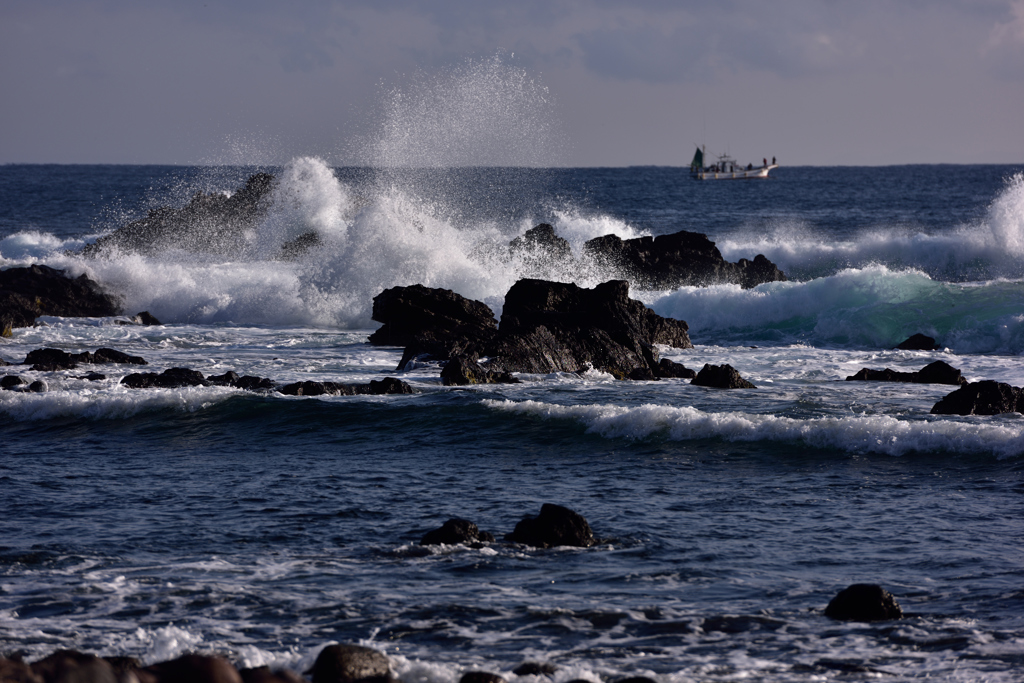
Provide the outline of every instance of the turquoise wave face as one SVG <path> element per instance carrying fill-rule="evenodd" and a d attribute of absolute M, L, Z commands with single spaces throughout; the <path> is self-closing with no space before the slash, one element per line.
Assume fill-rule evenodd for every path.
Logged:
<path fill-rule="evenodd" d="M 998 280 L 982 283 L 960 284 L 937 281 L 918 271 L 893 271 L 883 265 L 849 270 L 809 281 L 772 283 L 747 291 L 734 286 L 682 288 L 648 303 L 658 314 L 686 320 L 695 343 L 728 343 L 742 340 L 781 343 L 804 343 L 858 347 L 891 348 L 918 331 L 936 338 L 939 343 L 957 352 L 1018 354 L 1024 351 L 1024 281 Z"/>

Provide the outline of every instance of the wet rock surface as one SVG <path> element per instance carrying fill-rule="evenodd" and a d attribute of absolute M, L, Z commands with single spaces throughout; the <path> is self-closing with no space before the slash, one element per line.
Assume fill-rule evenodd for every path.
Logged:
<path fill-rule="evenodd" d="M 0 334 L 10 337 L 13 328 L 32 326 L 38 316 L 89 317 L 113 316 L 120 314 L 121 304 L 117 298 L 105 292 L 100 285 L 83 274 L 76 278 L 69 277 L 66 272 L 43 265 L 36 264 L 28 267 L 12 268 L 0 271 Z"/>
<path fill-rule="evenodd" d="M 916 333 L 895 347 L 900 350 L 939 350 L 941 347 L 937 344 L 935 339 L 920 333 Z"/>
<path fill-rule="evenodd" d="M 475 523 L 461 518 L 453 518 L 448 520 L 440 527 L 425 534 L 420 541 L 420 545 L 437 545 L 441 544 L 450 545 L 463 544 L 490 543 L 495 541 L 494 536 L 487 532 L 481 532 Z"/>
<path fill-rule="evenodd" d="M 854 375 L 846 377 L 846 381 L 863 381 L 947 384 L 960 386 L 968 383 L 959 370 L 942 361 L 936 361 L 915 372 L 902 372 L 889 369 L 877 370 L 863 368 Z"/>
<path fill-rule="evenodd" d="M 597 542 L 587 520 L 580 514 L 564 506 L 548 503 L 544 503 L 538 516 L 525 518 L 518 522 L 513 531 L 505 536 L 506 541 L 542 548 L 561 546 L 590 547 Z"/>
<path fill-rule="evenodd" d="M 742 378 L 737 370 L 728 364 L 718 365 L 706 364 L 691 382 L 692 385 L 726 389 L 749 388 L 757 388 L 752 383 Z"/>
<path fill-rule="evenodd" d="M 879 585 L 869 584 L 854 584 L 839 592 L 829 603 L 825 611 L 825 616 L 836 620 L 869 622 L 899 619 L 903 616 L 902 610 L 894 596 Z"/>
<path fill-rule="evenodd" d="M 1024 389 L 991 380 L 986 380 L 966 384 L 939 400 L 933 407 L 930 412 L 937 415 L 994 415 L 1013 412 L 1024 413 Z"/>

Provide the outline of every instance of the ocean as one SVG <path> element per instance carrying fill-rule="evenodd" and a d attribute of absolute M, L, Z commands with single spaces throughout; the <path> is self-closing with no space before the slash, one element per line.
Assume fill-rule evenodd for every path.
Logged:
<path fill-rule="evenodd" d="M 552 663 L 554 683 L 647 676 L 659 681 L 1024 681 L 1024 415 L 932 416 L 929 411 L 951 386 L 843 381 L 863 367 L 913 371 L 943 359 L 970 379 L 1024 384 L 1024 166 L 786 167 L 764 182 L 693 182 L 684 168 L 333 168 L 317 157 L 298 157 L 279 167 L 0 166 L 0 268 L 41 263 L 91 277 L 124 300 L 126 315 L 149 310 L 163 325 L 118 325 L 116 319 L 44 319 L 0 342 L 0 359 L 19 364 L 32 349 L 54 347 L 76 352 L 109 347 L 146 358 L 153 372 L 182 365 L 215 375 L 231 370 L 284 383 L 302 380 L 357 382 L 398 376 L 420 391 L 415 395 L 295 397 L 217 387 L 126 389 L 117 381 L 136 368 L 103 365 L 106 381 L 82 380 L 87 369 L 41 374 L 15 364 L 0 371 L 47 382 L 46 393 L 0 391 L 0 654 L 21 653 L 30 661 L 63 647 L 158 662 L 188 651 L 224 654 L 239 665 L 308 669 L 320 649 L 331 642 L 360 643 L 386 652 L 403 683 L 455 683 L 465 670 L 488 670 L 507 677 L 524 661 Z M 546 221 L 577 251 L 590 238 L 702 231 L 730 261 L 765 254 L 790 278 L 745 290 L 732 285 L 630 293 L 659 314 L 686 320 L 695 348 L 660 352 L 692 369 L 728 362 L 758 388 L 728 391 L 693 386 L 687 380 L 619 381 L 604 373 L 521 375 L 522 384 L 444 388 L 433 363 L 398 372 L 402 349 L 370 346 L 372 298 L 387 287 L 420 283 L 486 302 L 499 316 L 505 291 L 524 274 L 592 286 L 609 278 L 598 267 L 569 269 L 494 259 L 494 248 Z M 203 254 L 188 247 L 84 258 L 82 246 L 159 206 L 183 206 L 196 191 L 231 193 L 257 170 L 276 174 L 273 207 L 236 255 Z M 546 502 L 568 506 L 586 517 L 601 542 L 592 548 L 529 549 L 499 540 Z M 852 583 L 878 583 L 895 595 L 907 618 L 881 623 L 834 622 L 822 614 L 831 597 Z M 500 539 L 482 547 L 420 547 L 419 538 L 451 517 L 467 518 Z M 293 261 L 276 259 L 273 246 L 313 229 L 323 242 Z M 895 351 L 897 343 L 918 331 L 938 339 L 939 351 Z"/>

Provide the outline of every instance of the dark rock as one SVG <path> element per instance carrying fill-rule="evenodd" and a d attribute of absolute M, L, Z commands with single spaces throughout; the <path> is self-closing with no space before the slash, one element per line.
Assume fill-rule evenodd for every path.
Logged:
<path fill-rule="evenodd" d="M 427 288 L 419 284 L 406 287 L 393 287 L 374 297 L 372 319 L 385 324 L 370 336 L 369 343 L 377 345 L 407 346 L 400 370 L 412 358 L 425 354 L 444 361 L 456 353 L 466 351 L 467 346 L 484 343 L 496 336 L 497 324 L 490 308 L 481 302 L 468 299 L 449 290 Z"/>
<path fill-rule="evenodd" d="M 338 644 L 325 647 L 319 654 L 314 665 L 310 671 L 313 683 L 352 683 L 356 681 L 371 681 L 380 682 L 387 681 L 390 676 L 390 663 L 386 655 L 376 650 L 355 645 Z"/>
<path fill-rule="evenodd" d="M 463 519 L 453 518 L 446 521 L 440 528 L 430 531 L 421 538 L 420 545 L 437 545 L 442 544 L 451 545 L 462 544 L 467 545 L 484 542 L 489 543 L 495 540 L 493 535 L 487 532 L 481 532 L 475 523 Z"/>
<path fill-rule="evenodd" d="M 505 536 L 505 540 L 535 547 L 544 548 L 559 546 L 589 547 L 597 542 L 588 523 L 584 517 L 565 507 L 553 504 L 544 503 L 537 517 L 526 517 L 517 524 L 513 532 Z"/>
<path fill-rule="evenodd" d="M 0 367 L 4 367 L 10 365 L 11 364 L 1 358 L 0 359 Z"/>
<path fill-rule="evenodd" d="M 846 377 L 846 381 L 866 381 L 945 384 L 956 385 L 962 385 L 968 383 L 959 370 L 942 361 L 936 361 L 915 372 L 900 372 L 889 369 L 879 370 L 864 368 L 854 375 Z"/>
<path fill-rule="evenodd" d="M 129 656 L 109 656 L 111 657 L 103 657 L 112 668 L 116 676 L 121 683 L 127 683 L 126 675 L 130 673 L 134 675 L 138 678 L 138 672 L 143 668 L 141 663 L 137 658 Z M 145 683 L 143 680 L 139 683 Z"/>
<path fill-rule="evenodd" d="M 836 620 L 857 621 L 867 622 L 899 619 L 903 617 L 901 608 L 894 597 L 880 586 L 869 584 L 854 584 L 839 592 L 829 603 L 825 611 L 825 616 Z"/>
<path fill-rule="evenodd" d="M 146 326 L 162 325 L 162 323 L 154 316 L 147 311 L 143 311 L 135 315 L 134 319 L 138 324 Z"/>
<path fill-rule="evenodd" d="M 964 385 L 941 399 L 931 409 L 931 414 L 952 415 L 993 415 L 1012 412 L 1024 412 L 1024 390 L 1010 385 L 989 380 L 985 380 Z"/>
<path fill-rule="evenodd" d="M 505 679 L 501 676 L 495 673 L 480 671 L 470 671 L 463 674 L 458 683 L 505 683 Z"/>
<path fill-rule="evenodd" d="M 622 378 L 638 368 L 646 368 L 653 373 L 659 361 L 655 344 L 663 344 L 679 348 L 692 348 L 685 322 L 659 316 L 639 302 L 628 297 L 629 285 L 624 281 L 611 281 L 586 289 L 570 284 L 523 278 L 506 293 L 498 337 L 489 355 L 495 357 L 492 365 L 509 372 L 547 373 L 552 372 L 580 372 L 592 367 Z"/>
<path fill-rule="evenodd" d="M 413 394 L 418 392 L 407 383 L 395 378 L 387 377 L 382 380 L 371 380 L 368 385 L 352 385 L 358 389 L 355 393 L 367 393 L 373 395 L 408 394 Z M 366 391 L 360 390 L 364 386 L 368 386 Z"/>
<path fill-rule="evenodd" d="M 190 251 L 225 254 L 235 253 L 246 244 L 245 233 L 256 225 L 270 204 L 269 196 L 274 184 L 272 175 L 259 173 L 250 177 L 245 186 L 229 196 L 218 192 L 207 194 L 199 192 L 182 208 L 163 207 L 151 210 L 146 217 L 128 224 L 98 239 L 83 249 L 83 254 L 93 256 L 112 251 L 122 251 L 153 254 L 172 248 L 186 249 Z"/>
<path fill-rule="evenodd" d="M 896 348 L 902 350 L 937 350 L 942 347 L 938 346 L 935 339 L 920 333 L 916 333 L 899 344 Z"/>
<path fill-rule="evenodd" d="M 557 672 L 558 668 L 554 665 L 549 663 L 525 662 L 512 670 L 517 676 L 536 675 L 552 675 Z"/>
<path fill-rule="evenodd" d="M 320 246 L 323 241 L 318 233 L 312 231 L 301 234 L 294 239 L 282 244 L 281 251 L 282 257 L 286 259 L 295 259 L 301 256 L 311 249 Z"/>
<path fill-rule="evenodd" d="M 260 667 L 240 669 L 239 673 L 242 679 L 243 683 L 306 683 L 306 680 L 298 674 L 292 671 L 284 669 L 274 672 L 267 666 Z"/>
<path fill-rule="evenodd" d="M 640 676 L 636 676 L 619 679 L 614 683 L 657 683 L 655 680 L 648 677 Z"/>
<path fill-rule="evenodd" d="M 97 656 L 70 650 L 59 650 L 31 665 L 32 671 L 46 683 L 116 683 L 116 676 L 110 664 Z"/>
<path fill-rule="evenodd" d="M 4 336 L 10 336 L 13 328 L 32 326 L 38 316 L 45 315 L 68 317 L 93 317 L 118 315 L 121 302 L 104 292 L 98 284 L 83 274 L 77 278 L 68 277 L 65 272 L 42 265 L 33 265 L 28 267 L 0 270 L 0 329 Z"/>
<path fill-rule="evenodd" d="M 556 235 L 553 226 L 545 222 L 527 231 L 521 236 L 516 238 L 509 243 L 509 254 L 519 260 L 519 271 L 525 275 L 542 275 L 550 270 L 553 265 L 561 263 L 571 263 L 573 258 L 571 247 L 568 241 Z"/>
<path fill-rule="evenodd" d="M 29 384 L 25 391 L 33 393 L 44 393 L 48 391 L 48 386 L 44 381 L 40 380 L 36 380 Z"/>
<path fill-rule="evenodd" d="M 20 386 L 28 384 L 26 380 L 16 375 L 6 375 L 2 378 L 0 378 L 0 389 L 7 390 L 12 390 Z"/>
<path fill-rule="evenodd" d="M 366 384 L 346 384 L 331 382 L 304 381 L 286 385 L 277 390 L 282 394 L 298 396 L 339 395 L 367 395 L 410 394 L 417 393 L 415 389 L 405 382 L 397 379 L 388 377 L 382 380 L 373 380 Z"/>
<path fill-rule="evenodd" d="M 35 673 L 29 665 L 19 659 L 0 657 L 0 680 L 4 683 L 44 683 L 42 677 Z"/>
<path fill-rule="evenodd" d="M 285 395 L 300 396 L 344 395 L 351 395 L 351 393 L 346 393 L 344 389 L 346 385 L 330 382 L 303 381 L 294 383 L 288 384 L 278 389 L 278 392 Z"/>
<path fill-rule="evenodd" d="M 100 348 L 90 356 L 92 358 L 81 362 L 91 362 L 97 364 L 120 364 L 149 365 L 141 356 L 133 356 L 117 350 L 109 348 Z"/>
<path fill-rule="evenodd" d="M 236 668 L 224 657 L 192 654 L 187 654 L 173 660 L 152 665 L 143 670 L 156 676 L 158 683 L 242 683 L 242 679 Z"/>
<path fill-rule="evenodd" d="M 446 363 L 440 375 L 444 386 L 459 386 L 477 384 L 495 384 L 520 383 L 520 380 L 514 377 L 508 372 L 501 372 L 485 369 L 475 360 L 461 355 L 457 355 Z"/>
<path fill-rule="evenodd" d="M 275 383 L 270 379 L 247 375 L 237 379 L 232 385 L 237 388 L 249 391 L 267 391 L 271 390 L 275 387 Z"/>
<path fill-rule="evenodd" d="M 706 364 L 691 382 L 693 385 L 726 389 L 745 388 L 757 388 L 753 384 L 741 377 L 738 372 L 731 365 L 725 364 L 718 366 Z"/>
<path fill-rule="evenodd" d="M 130 388 L 176 388 L 190 386 L 209 386 L 209 383 L 200 372 L 186 368 L 170 368 L 161 373 L 133 373 L 123 378 L 120 383 Z"/>
<path fill-rule="evenodd" d="M 697 376 L 697 371 L 687 368 L 683 365 L 667 359 L 661 359 L 656 370 L 657 376 L 661 378 L 675 378 L 692 379 Z"/>
<path fill-rule="evenodd" d="M 240 379 L 239 375 L 233 371 L 229 371 L 221 375 L 211 375 L 206 378 L 209 383 L 216 386 L 234 386 L 236 382 Z"/>
<path fill-rule="evenodd" d="M 81 378 L 90 381 L 101 381 L 107 379 L 106 375 L 99 373 L 92 372 Z"/>
<path fill-rule="evenodd" d="M 77 368 L 80 363 L 108 364 L 109 363 L 145 365 L 148 363 L 144 359 L 138 356 L 132 356 L 110 348 L 100 348 L 95 353 L 85 352 L 71 354 L 59 349 L 45 348 L 31 351 L 26 357 L 24 364 L 32 365 L 32 370 L 50 372 Z"/>
<path fill-rule="evenodd" d="M 753 261 L 742 259 L 736 263 L 726 262 L 715 245 L 706 235 L 687 231 L 672 234 L 623 240 L 615 235 L 607 235 L 590 240 L 583 245 L 583 253 L 601 267 L 643 289 L 676 289 L 683 286 L 704 286 L 727 283 L 738 283 L 744 288 L 751 288 L 765 282 L 784 281 L 786 276 L 763 255 L 757 255 Z"/>

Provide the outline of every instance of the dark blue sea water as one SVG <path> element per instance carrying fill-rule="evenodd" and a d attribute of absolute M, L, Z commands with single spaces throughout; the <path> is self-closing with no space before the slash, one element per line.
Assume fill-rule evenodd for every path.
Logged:
<path fill-rule="evenodd" d="M 109 346 L 145 357 L 155 370 L 184 365 L 211 374 L 233 370 L 286 382 L 304 379 L 359 381 L 397 375 L 422 391 L 410 396 L 304 398 L 254 394 L 226 388 L 126 390 L 108 365 L 103 383 L 79 379 L 85 372 L 35 373 L 15 364 L 0 371 L 47 382 L 46 394 L 0 391 L 0 653 L 21 651 L 31 660 L 63 646 L 156 662 L 185 651 L 222 652 L 241 664 L 306 668 L 327 642 L 358 642 L 386 651 L 404 683 L 453 683 L 466 670 L 510 671 L 526 659 L 556 664 L 555 683 L 648 675 L 663 683 L 694 681 L 1024 680 L 1024 415 L 954 418 L 928 414 L 950 386 L 842 382 L 862 367 L 914 370 L 941 358 L 969 377 L 1024 385 L 1024 179 L 1019 166 L 915 166 L 871 168 L 780 168 L 766 182 L 696 182 L 679 168 L 382 170 L 332 168 L 302 157 L 283 167 L 0 166 L 0 268 L 41 262 L 93 277 L 125 300 L 125 313 L 149 310 L 165 324 L 156 327 L 118 326 L 113 319 L 49 319 L 0 341 L 0 359 L 19 364 L 31 349 L 51 346 L 77 351 Z M 543 220 L 574 245 L 607 232 L 626 237 L 687 229 L 708 233 L 730 261 L 764 252 L 791 277 L 750 291 L 731 286 L 631 293 L 661 314 L 688 320 L 695 349 L 661 351 L 689 368 L 729 362 L 759 388 L 729 392 L 693 387 L 685 380 L 624 383 L 604 374 L 524 376 L 520 386 L 441 387 L 437 365 L 396 373 L 402 349 L 368 346 L 372 297 L 388 286 L 417 283 L 451 289 L 500 309 L 504 293 L 528 265 L 494 260 L 492 250 Z M 210 255 L 184 249 L 87 259 L 76 253 L 84 244 L 159 205 L 183 206 L 197 190 L 232 192 L 258 169 L 278 177 L 274 206 L 244 254 Z M 499 537 L 547 501 L 573 507 L 604 541 L 594 548 L 535 550 L 500 542 L 483 548 L 418 546 L 420 536 L 452 516 L 469 518 Z M 896 596 L 908 618 L 874 625 L 832 622 L 822 611 L 835 592 L 856 582 L 880 583 Z M 269 248 L 313 228 L 324 244 L 296 261 L 276 261 Z M 554 264 L 545 276 L 592 286 L 608 275 L 584 264 L 567 271 Z M 915 331 L 937 337 L 940 352 L 895 351 L 891 348 Z"/>

